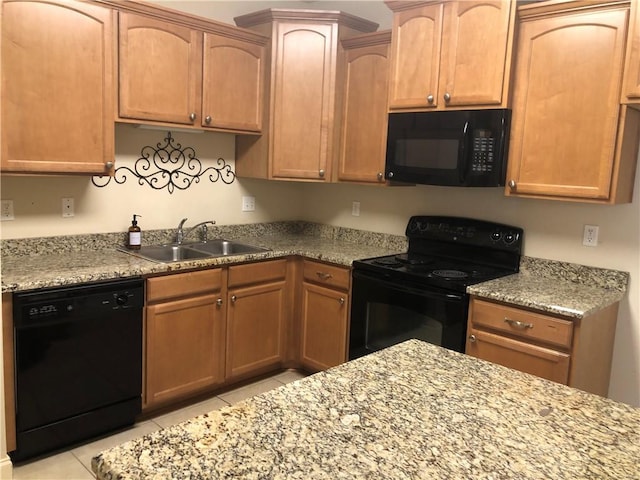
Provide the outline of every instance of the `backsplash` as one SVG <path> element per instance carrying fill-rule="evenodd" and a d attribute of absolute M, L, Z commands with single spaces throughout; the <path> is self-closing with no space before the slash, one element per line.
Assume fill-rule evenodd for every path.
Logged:
<path fill-rule="evenodd" d="M 334 240 L 384 247 L 401 252 L 407 249 L 407 237 L 301 221 L 300 220 L 236 225 L 214 225 L 208 227 L 208 238 L 225 238 L 260 237 L 281 234 L 297 234 Z M 122 246 L 126 244 L 127 232 L 115 232 L 117 233 L 92 234 L 0 240 L 0 249 L 3 257 L 11 257 L 72 252 L 112 250 L 117 246 Z M 176 229 L 163 229 L 161 230 L 146 230 L 142 232 L 142 245 L 149 245 L 171 243 L 175 241 Z M 199 240 L 199 232 L 192 232 L 184 242 Z"/>
<path fill-rule="evenodd" d="M 611 290 L 626 291 L 627 286 L 629 279 L 629 273 L 621 271 L 594 267 L 577 264 L 539 258 L 522 256 L 520 264 L 520 272 L 529 275 L 552 279 L 562 279 L 573 283 Z"/>

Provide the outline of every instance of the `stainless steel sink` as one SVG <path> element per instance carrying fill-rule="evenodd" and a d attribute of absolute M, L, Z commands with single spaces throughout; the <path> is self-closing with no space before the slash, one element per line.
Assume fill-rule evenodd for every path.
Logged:
<path fill-rule="evenodd" d="M 202 252 L 206 252 L 214 256 L 222 256 L 255 253 L 269 251 L 269 249 L 265 248 L 222 239 L 216 239 L 205 242 L 194 243 L 188 245 L 189 247 Z"/>
<path fill-rule="evenodd" d="M 152 246 L 144 246 L 132 253 L 147 259 L 163 263 L 206 258 L 211 256 L 206 252 L 199 251 L 182 245 L 154 245 Z"/>
<path fill-rule="evenodd" d="M 269 249 L 227 240 L 223 239 L 217 239 L 204 242 L 196 242 L 181 244 L 171 244 L 144 246 L 136 251 L 125 250 L 129 253 L 150 260 L 163 263 L 210 258 L 225 256 L 237 255 L 269 251 Z"/>

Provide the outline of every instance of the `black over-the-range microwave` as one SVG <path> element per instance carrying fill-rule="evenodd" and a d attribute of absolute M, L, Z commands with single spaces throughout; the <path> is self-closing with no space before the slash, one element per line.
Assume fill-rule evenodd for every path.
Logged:
<path fill-rule="evenodd" d="M 496 187 L 505 185 L 506 163 L 511 116 L 510 109 L 477 110 L 390 113 L 388 119 L 388 130 L 385 173 L 387 180 L 419 184 L 473 187 Z"/>

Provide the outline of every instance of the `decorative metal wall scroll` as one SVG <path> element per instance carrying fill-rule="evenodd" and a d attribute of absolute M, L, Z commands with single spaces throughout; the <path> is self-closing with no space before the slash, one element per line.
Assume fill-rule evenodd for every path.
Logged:
<path fill-rule="evenodd" d="M 157 190 L 167 188 L 171 195 L 175 189 L 185 190 L 195 183 L 199 183 L 201 177 L 208 175 L 210 181 L 215 182 L 219 180 L 226 184 L 231 184 L 235 179 L 236 175 L 222 157 L 217 159 L 217 166 L 203 169 L 201 162 L 196 156 L 195 150 L 191 147 L 182 148 L 181 143 L 176 143 L 168 131 L 163 143 L 158 143 L 155 148 L 151 146 L 146 146 L 141 149 L 141 156 L 135 163 L 133 169 L 125 166 L 116 168 L 113 176 L 92 176 L 92 183 L 98 187 L 104 187 L 109 184 L 112 179 L 118 184 L 123 184 L 127 179 L 127 173 L 137 177 L 139 185 L 147 184 Z"/>

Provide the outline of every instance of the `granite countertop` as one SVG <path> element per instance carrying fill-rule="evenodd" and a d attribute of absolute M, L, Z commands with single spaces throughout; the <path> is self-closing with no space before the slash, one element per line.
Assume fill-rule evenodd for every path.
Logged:
<path fill-rule="evenodd" d="M 224 238 L 269 248 L 267 252 L 167 263 L 155 263 L 115 249 L 124 239 L 123 234 L 106 234 L 3 241 L 1 288 L 3 293 L 138 276 L 151 275 L 297 255 L 350 267 L 354 260 L 405 252 L 407 248 L 406 237 L 300 222 L 275 222 L 270 224 L 215 226 L 210 229 L 211 238 Z M 629 274 L 624 272 L 523 256 L 520 266 L 520 273 L 468 287 L 468 293 L 484 298 L 539 310 L 572 318 L 582 318 L 624 298 Z M 173 231 L 145 232 L 146 245 L 169 242 Z"/>
<path fill-rule="evenodd" d="M 533 309 L 576 319 L 580 319 L 619 301 L 624 297 L 629 276 L 627 272 L 590 267 L 527 257 L 522 258 L 519 273 L 474 285 L 467 288 L 467 292 L 478 297 Z"/>
<path fill-rule="evenodd" d="M 266 252 L 165 263 L 158 263 L 143 259 L 134 255 L 116 250 L 115 246 L 108 250 L 85 251 L 49 254 L 10 256 L 2 256 L 2 293 L 129 277 L 175 272 L 197 268 L 227 265 L 235 263 L 298 255 L 346 266 L 350 266 L 353 260 L 386 255 L 403 251 L 402 249 L 383 244 L 378 246 L 352 242 L 348 240 L 317 237 L 301 234 L 288 234 L 284 233 L 257 237 L 228 235 L 225 238 L 272 249 Z"/>
<path fill-rule="evenodd" d="M 103 452 L 92 459 L 92 468 L 99 480 L 156 479 L 219 479 L 223 478 L 276 479 L 571 479 L 625 480 L 640 479 L 640 409 L 639 409 L 413 339 L 269 392 L 145 436 Z"/>

